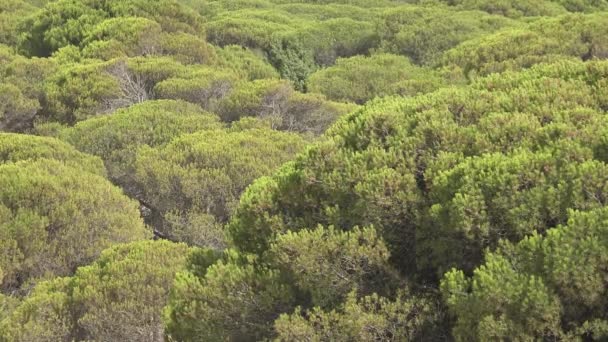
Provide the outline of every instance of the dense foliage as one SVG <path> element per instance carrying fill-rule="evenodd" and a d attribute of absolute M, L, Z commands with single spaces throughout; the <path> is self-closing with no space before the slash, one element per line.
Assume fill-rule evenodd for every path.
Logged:
<path fill-rule="evenodd" d="M 219 248 L 224 246 L 224 238 L 219 225 L 226 222 L 238 201 L 238 197 L 252 181 L 261 176 L 270 173 L 303 148 L 303 139 L 297 135 L 265 129 L 247 129 L 241 131 L 209 130 L 183 135 L 171 141 L 168 145 L 158 148 L 143 147 L 138 153 L 135 168 L 136 181 L 141 187 L 146 204 L 155 210 L 159 216 L 160 230 L 176 239 L 192 244 Z"/>
<path fill-rule="evenodd" d="M 2 0 L 0 4 L 0 341 L 424 341 L 563 340 L 600 341 L 608 339 L 608 6 L 607 0 Z"/>
<path fill-rule="evenodd" d="M 222 127 L 217 117 L 205 112 L 199 107 L 193 104 L 177 101 L 162 100 L 158 101 L 149 101 L 120 110 L 111 115 L 92 118 L 79 123 L 72 127 L 62 128 L 53 133 L 82 151 L 102 158 L 108 171 L 109 177 L 116 183 L 122 186 L 128 193 L 137 194 L 138 189 L 135 177 L 135 161 L 137 157 L 137 150 L 144 145 L 151 147 L 163 146 L 169 143 L 172 139 L 184 134 L 206 129 L 218 129 Z"/>
<path fill-rule="evenodd" d="M 460 271 L 454 270 L 446 274 L 441 286 L 450 308 L 458 318 L 454 330 L 454 335 L 463 340 L 477 339 L 481 340 L 514 337 L 521 339 L 538 339 L 542 338 L 573 339 L 579 336 L 600 340 L 606 338 L 608 323 L 606 319 L 607 296 L 606 275 L 606 262 L 608 255 L 606 225 L 608 216 L 605 208 L 583 212 L 571 212 L 567 225 L 549 230 L 545 236 L 534 234 L 516 244 L 506 243 L 497 251 L 486 255 L 484 263 L 476 269 L 472 277 L 468 278 Z"/>
<path fill-rule="evenodd" d="M 78 340 L 131 341 L 163 341 L 162 309 L 166 302 L 175 273 L 184 268 L 185 261 L 192 250 L 185 245 L 166 242 L 145 241 L 123 245 L 118 245 L 104 251 L 99 258 L 89 266 L 79 268 L 72 277 L 59 278 L 38 285 L 33 293 L 24 300 L 6 319 L 1 326 L 0 341 Z"/>
<path fill-rule="evenodd" d="M 1 268 L 3 277 L 2 288 L 8 291 L 14 291 L 26 282 L 53 275 L 67 275 L 76 267 L 88 263 L 104 249 L 115 243 L 126 242 L 144 238 L 148 235 L 138 214 L 136 203 L 123 195 L 121 191 L 99 175 L 90 173 L 83 169 L 68 166 L 58 161 L 47 159 L 31 160 L 14 163 L 5 163 L 0 166 L 0 226 L 2 250 Z"/>

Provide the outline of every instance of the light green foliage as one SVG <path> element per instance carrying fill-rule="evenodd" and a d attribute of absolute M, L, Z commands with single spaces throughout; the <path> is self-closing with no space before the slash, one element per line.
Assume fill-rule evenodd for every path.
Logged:
<path fill-rule="evenodd" d="M 179 99 L 197 104 L 207 110 L 216 111 L 218 106 L 218 102 L 228 95 L 234 86 L 240 79 L 235 73 L 228 69 L 220 69 L 212 67 L 203 67 L 189 72 L 181 77 L 169 78 L 155 85 L 154 92 L 158 98 L 173 99 Z"/>
<path fill-rule="evenodd" d="M 106 172 L 102 162 L 100 159 L 80 152 L 70 145 L 56 139 L 48 137 L 38 137 L 30 135 L 15 134 L 9 133 L 0 133 L 0 164 L 5 163 L 30 160 L 49 159 L 60 161 L 65 164 L 75 168 L 80 168 L 84 171 L 103 176 L 105 176 Z"/>
<path fill-rule="evenodd" d="M 61 69 L 47 79 L 44 90 L 48 102 L 44 108 L 45 114 L 55 121 L 71 124 L 97 114 L 107 114 L 123 104 L 119 103 L 114 104 L 122 95 L 118 81 L 112 77 L 106 72 L 108 64 L 94 63 L 70 66 Z"/>
<path fill-rule="evenodd" d="M 266 79 L 241 83 L 226 97 L 219 103 L 218 113 L 224 121 L 232 122 L 243 117 L 252 116 L 272 121 L 272 127 L 276 129 L 301 132 L 309 132 L 320 134 L 341 115 L 346 113 L 355 107 L 351 105 L 336 103 L 328 101 L 321 95 L 315 94 L 304 94 L 294 91 L 288 82 L 281 80 Z"/>
<path fill-rule="evenodd" d="M 52 54 L 51 58 L 47 59 L 55 62 L 59 65 L 66 65 L 80 63 L 87 63 L 91 61 L 84 58 L 81 50 L 77 47 L 73 45 L 69 45 L 59 49 Z"/>
<path fill-rule="evenodd" d="M 263 119 L 252 117 L 245 117 L 237 121 L 231 122 L 229 130 L 232 131 L 241 131 L 253 129 L 271 129 L 272 125 L 272 121 L 267 119 Z"/>
<path fill-rule="evenodd" d="M 211 48 L 204 39 L 196 35 L 182 32 L 167 33 L 163 31 L 158 23 L 148 19 L 137 17 L 120 17 L 106 20 L 97 25 L 88 35 L 83 43 L 82 53 L 83 57 L 107 60 L 120 57 L 151 56 L 170 56 L 185 64 L 208 63 L 215 61 L 215 56 Z"/>
<path fill-rule="evenodd" d="M 181 341 L 262 339 L 272 335 L 272 323 L 281 313 L 293 310 L 294 297 L 289 287 L 281 279 L 280 272 L 250 263 L 245 258 L 232 251 L 226 251 L 227 256 L 209 267 L 206 258 L 202 258 L 204 267 L 208 266 L 204 273 L 191 271 L 178 273 L 166 312 L 167 334 L 170 339 Z"/>
<path fill-rule="evenodd" d="M 440 0 L 450 6 L 454 6 L 459 9 L 470 10 L 479 10 L 494 14 L 501 15 L 512 18 L 539 16 L 555 16 L 566 13 L 566 9 L 559 4 L 560 0 L 539 0 L 535 1 L 519 0 Z"/>
<path fill-rule="evenodd" d="M 2 326 L 2 322 L 7 316 L 13 312 L 20 302 L 18 298 L 13 297 L 0 293 L 0 326 Z M 1 332 L 0 334 L 0 342 L 3 338 Z M 0 277 L 4 277 L 1 275 L 0 273 Z"/>
<path fill-rule="evenodd" d="M 439 62 L 445 52 L 463 42 L 473 38 L 482 36 L 501 28 L 514 25 L 513 21 L 500 16 L 493 16 L 479 12 L 463 12 L 431 7 L 423 7 L 406 6 L 389 9 L 381 15 L 381 22 L 378 31 L 381 41 L 381 47 L 385 51 L 406 56 L 410 58 L 415 64 L 433 65 Z"/>
<path fill-rule="evenodd" d="M 126 56 L 135 56 L 147 54 L 154 54 L 159 48 L 162 29 L 158 23 L 148 19 L 135 17 L 115 18 L 107 19 L 95 26 L 87 35 L 82 43 L 86 47 L 83 52 L 84 55 L 91 58 L 98 58 L 108 60 L 114 58 Z"/>
<path fill-rule="evenodd" d="M 279 236 L 270 248 L 269 257 L 271 263 L 294 279 L 294 285 L 300 290 L 310 294 L 312 305 L 324 308 L 332 308 L 346 299 L 347 294 L 354 290 L 360 295 L 376 293 L 390 293 L 391 287 L 397 285 L 397 280 L 388 265 L 389 252 L 384 243 L 377 235 L 373 228 L 355 229 L 350 232 L 340 232 L 331 227 L 325 228 L 319 227 L 314 230 L 304 230 L 297 233 L 289 233 Z"/>
<path fill-rule="evenodd" d="M 0 59 L 2 62 L 0 65 L 0 78 L 4 82 L 17 87 L 26 95 L 31 98 L 41 99 L 43 93 L 42 84 L 45 78 L 55 70 L 56 65 L 53 60 L 38 58 L 26 58 L 22 56 L 14 54 L 13 49 L 6 46 L 0 45 Z"/>
<path fill-rule="evenodd" d="M 588 12 L 608 9 L 608 4 L 602 1 L 590 0 L 539 0 L 535 1 L 515 0 L 440 0 L 452 6 L 462 9 L 473 10 L 471 9 L 481 10 L 489 13 L 502 15 L 515 18 L 524 16 L 528 17 L 535 16 L 554 16 L 565 13 L 566 11 L 577 12 Z"/>
<path fill-rule="evenodd" d="M 599 59 L 604 59 L 608 57 L 608 29 L 604 23 L 608 20 L 608 16 L 605 12 L 585 15 L 571 15 L 548 19 L 541 19 L 526 26 L 504 30 L 466 42 L 446 54 L 444 64 L 454 64 L 462 68 L 467 76 L 484 75 L 497 72 L 527 68 L 538 63 L 549 62 L 567 58 L 586 60 Z"/>
<path fill-rule="evenodd" d="M 189 249 L 186 245 L 162 241 L 147 241 L 125 245 L 119 245 L 103 252 L 100 258 L 90 266 L 80 268 L 71 279 L 71 305 L 80 312 L 76 322 L 81 338 L 111 341 L 164 341 L 164 325 L 162 319 L 162 310 L 167 302 L 175 273 L 183 269 Z M 118 330 L 115 322 L 121 322 Z"/>
<path fill-rule="evenodd" d="M 321 94 L 302 93 L 296 92 L 291 95 L 287 103 L 286 113 L 282 114 L 279 111 L 280 116 L 272 115 L 268 117 L 273 123 L 273 128 L 306 133 L 320 135 L 324 132 L 336 121 L 342 116 L 356 109 L 358 107 L 351 103 L 345 103 L 329 101 Z"/>
<path fill-rule="evenodd" d="M 146 100 L 155 98 L 153 90 L 155 85 L 162 81 L 189 72 L 188 68 L 170 57 L 153 57 L 149 58 L 139 57 L 119 61 L 113 65 L 115 67 L 109 71 L 121 84 L 123 91 L 130 96 L 138 96 L 137 101 L 131 100 L 132 103 L 142 102 Z M 139 89 L 133 94 L 129 93 L 125 88 L 134 87 Z"/>
<path fill-rule="evenodd" d="M 68 296 L 66 292 L 68 285 L 69 278 L 57 278 L 50 281 L 42 282 L 37 285 L 29 295 L 26 300 L 12 310 L 6 318 L 0 321 L 0 341 L 5 342 L 50 341 L 69 341 L 71 336 L 72 323 L 68 306 L 67 305 Z"/>
<path fill-rule="evenodd" d="M 175 33 L 166 33 L 160 36 L 160 44 L 158 53 L 162 55 L 169 56 L 184 64 L 207 64 L 216 62 L 216 56 L 214 51 L 211 46 L 202 38 L 196 35 L 180 32 Z"/>
<path fill-rule="evenodd" d="M 547 232 L 546 236 L 536 234 L 523 240 L 516 245 L 507 244 L 496 252 L 487 254 L 485 263 L 476 270 L 471 278 L 466 277 L 462 271 L 452 270 L 442 279 L 442 291 L 452 313 L 457 318 L 453 333 L 457 339 L 467 341 L 510 338 L 527 339 L 537 339 L 549 337 L 565 339 L 582 338 L 601 340 L 608 338 L 606 270 L 605 266 L 608 261 L 608 244 L 606 226 L 608 219 L 608 211 L 604 208 L 585 212 L 572 212 L 567 226 L 560 226 Z"/>
<path fill-rule="evenodd" d="M 181 6 L 176 0 L 159 0 L 152 3 L 141 1 L 109 1 L 89 0 L 83 1 L 63 0 L 50 3 L 42 10 L 26 19 L 21 28 L 25 33 L 21 38 L 20 47 L 26 54 L 41 56 L 47 56 L 62 48 L 69 46 L 79 47 L 85 57 L 109 60 L 116 57 L 151 55 L 174 55 L 177 59 L 186 63 L 211 61 L 213 57 L 206 42 L 199 18 L 187 8 Z"/>
<path fill-rule="evenodd" d="M 96 117 L 79 123 L 74 126 L 61 132 L 59 137 L 73 145 L 81 151 L 98 156 L 104 161 L 111 179 L 124 187 L 127 192 L 134 195 L 141 191 L 137 187 L 134 179 L 135 169 L 134 165 L 138 149 L 143 145 L 154 147 L 165 145 L 179 135 L 205 129 L 220 128 L 219 120 L 214 116 L 205 112 L 198 106 L 181 101 L 162 100 L 158 101 L 149 101 L 120 110 L 109 116 Z"/>
<path fill-rule="evenodd" d="M 292 81 L 298 90 L 306 90 L 306 78 L 319 66 L 331 65 L 339 57 L 344 57 L 366 52 L 376 45 L 376 37 L 370 12 L 349 4 L 349 6 L 330 4 L 287 4 L 283 6 L 241 3 L 231 8 L 216 9 L 216 15 L 212 17 L 207 26 L 209 40 L 221 46 L 235 44 L 263 50 L 282 77 Z"/>
<path fill-rule="evenodd" d="M 223 228 L 223 222 L 219 220 L 213 215 L 200 210 L 193 209 L 181 211 L 175 210 L 167 212 L 160 212 L 154 207 L 149 207 L 154 211 L 151 220 L 157 232 L 174 241 L 178 241 L 186 243 L 192 246 L 203 246 L 217 250 L 221 250 L 227 247 L 228 243 Z"/>
<path fill-rule="evenodd" d="M 194 81 L 195 78 L 215 75 L 218 80 L 231 80 L 235 78 L 228 72 L 215 72 L 208 68 L 197 66 L 186 66 L 169 57 L 136 57 L 115 59 L 107 62 L 92 62 L 73 65 L 69 64 L 47 79 L 45 89 L 48 104 L 43 109 L 46 115 L 46 120 L 52 120 L 72 125 L 78 122 L 97 115 L 108 114 L 124 107 L 165 96 L 178 98 L 185 97 L 191 101 L 193 95 L 187 93 L 190 88 L 196 88 L 196 83 L 190 86 L 186 80 Z M 190 87 L 184 86 L 173 89 L 161 86 L 157 95 L 156 86 L 170 79 L 175 83 L 185 83 Z"/>
<path fill-rule="evenodd" d="M 16 289 L 27 281 L 46 276 L 67 275 L 76 267 L 90 262 L 104 249 L 115 243 L 126 242 L 146 238 L 148 234 L 139 215 L 137 204 L 125 197 L 119 189 L 100 176 L 89 173 L 81 169 L 69 167 L 60 162 L 47 159 L 0 164 L 0 240 L 2 244 L 0 262 L 4 277 L 2 286 L 4 290 Z"/>
<path fill-rule="evenodd" d="M 404 341 L 441 340 L 445 338 L 444 332 L 437 330 L 433 331 L 433 324 L 443 318 L 438 315 L 437 306 L 433 301 L 422 297 L 415 297 L 410 294 L 404 294 L 397 297 L 394 302 L 375 294 L 358 299 L 355 294 L 351 293 L 346 300 L 342 309 L 325 312 L 318 308 L 300 313 L 298 308 L 295 313 L 290 315 L 284 314 L 274 323 L 277 336 L 274 341 L 321 341 L 326 342 L 339 340 L 358 341 Z"/>
<path fill-rule="evenodd" d="M 22 94 L 32 99 L 35 99 L 42 104 L 46 100 L 44 92 L 44 80 L 55 71 L 57 65 L 53 60 L 40 58 L 25 58 L 18 56 L 11 61 L 1 66 L 4 82 L 9 83 L 20 88 Z"/>
<path fill-rule="evenodd" d="M 239 74 L 241 78 L 250 80 L 263 79 L 275 79 L 279 77 L 278 72 L 261 56 L 260 56 L 251 50 L 237 45 L 229 45 L 217 50 L 219 66 L 231 69 Z"/>
<path fill-rule="evenodd" d="M 294 134 L 278 132 L 268 129 L 253 129 L 241 131 L 210 130 L 182 136 L 173 140 L 167 145 L 156 148 L 144 147 L 138 153 L 136 167 L 137 182 L 141 185 L 145 202 L 160 213 L 167 222 L 162 223 L 161 231 L 174 236 L 172 230 L 185 228 L 190 231 L 174 234 L 183 236 L 184 240 L 192 243 L 221 247 L 223 238 L 215 224 L 225 222 L 236 204 L 241 193 L 252 181 L 261 176 L 268 175 L 302 149 L 305 143 L 303 139 Z M 209 230 L 218 232 L 209 236 Z"/>
<path fill-rule="evenodd" d="M 0 3 L 0 44 L 6 44 L 13 45 L 17 43 L 18 35 L 18 27 L 19 21 L 22 17 L 35 10 L 35 7 L 23 0 L 5 0 Z"/>
<path fill-rule="evenodd" d="M 407 58 L 388 54 L 378 54 L 370 57 L 359 56 L 338 60 L 335 66 L 320 70 L 310 76 L 308 83 L 308 89 L 313 92 L 322 93 L 332 100 L 337 101 L 350 101 L 361 104 L 377 97 L 392 95 L 411 96 L 430 92 L 439 88 L 443 85 L 442 80 L 431 70 L 412 65 Z"/>
<path fill-rule="evenodd" d="M 28 297 L 12 311 L 1 324 L 0 340 L 13 341 L 49 340 L 59 341 L 82 340 L 125 341 L 164 341 L 164 328 L 162 320 L 162 310 L 167 301 L 175 273 L 184 269 L 185 261 L 191 250 L 186 246 L 165 241 L 145 241 L 116 246 L 104 251 L 92 265 L 79 268 L 73 277 L 41 283 L 34 289 L 34 293 Z"/>
<path fill-rule="evenodd" d="M 130 17 L 128 16 L 148 18 L 155 21 L 160 24 L 163 29 L 168 32 L 181 32 L 193 34 L 203 34 L 204 32 L 200 18 L 189 8 L 182 5 L 180 1 L 174 0 L 156 0 L 152 1 L 146 0 L 132 0 L 128 1 L 116 0 L 100 1 L 108 8 L 107 12 L 114 16 Z M 92 1 L 98 2 L 101 0 L 93 0 Z"/>
<path fill-rule="evenodd" d="M 261 117 L 279 112 L 289 96 L 294 93 L 293 89 L 288 82 L 281 80 L 266 79 L 249 82 L 245 82 L 238 85 L 221 104 L 221 106 L 218 110 L 219 115 L 223 120 L 228 122 L 235 121 L 242 117 L 249 116 L 257 116 Z"/>
<path fill-rule="evenodd" d="M 202 34 L 200 19 L 189 9 L 180 5 L 176 0 L 156 0 L 152 2 L 141 0 L 132 0 L 127 2 L 118 0 L 103 1 L 99 0 L 61 0 L 50 2 L 40 11 L 36 12 L 22 22 L 21 28 L 20 47 L 26 54 L 45 57 L 50 55 L 57 50 L 68 45 L 83 46 L 90 42 L 92 38 L 97 38 L 109 36 L 117 43 L 133 42 L 134 38 L 140 44 L 147 45 L 154 37 L 150 35 L 161 29 L 168 32 L 182 32 L 194 34 Z M 137 49 L 137 46 L 130 46 L 131 49 Z M 136 19 L 128 19 L 129 17 L 140 17 Z M 116 18 L 125 16 L 127 19 Z M 115 43 L 114 47 L 121 48 Z M 144 18 L 151 19 L 146 22 Z"/>
<path fill-rule="evenodd" d="M 73 0 L 50 1 L 43 10 L 35 12 L 21 23 L 21 33 L 19 44 L 20 49 L 26 54 L 34 56 L 46 57 L 58 49 L 67 45 L 79 45 L 84 38 L 85 32 L 92 29 L 95 25 L 107 18 L 107 13 L 100 9 L 89 6 L 94 0 L 81 1 Z"/>
<path fill-rule="evenodd" d="M 14 59 L 15 57 L 13 49 L 9 46 L 0 43 L 0 57 L 3 62 L 4 63 L 8 62 Z"/>

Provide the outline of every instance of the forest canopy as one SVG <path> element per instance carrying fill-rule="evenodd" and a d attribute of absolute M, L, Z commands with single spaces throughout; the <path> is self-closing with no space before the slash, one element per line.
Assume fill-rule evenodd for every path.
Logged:
<path fill-rule="evenodd" d="M 551 341 L 606 341 L 608 335 L 608 0 L 3 0 L 0 4 L 0 342 L 75 341 Z"/>

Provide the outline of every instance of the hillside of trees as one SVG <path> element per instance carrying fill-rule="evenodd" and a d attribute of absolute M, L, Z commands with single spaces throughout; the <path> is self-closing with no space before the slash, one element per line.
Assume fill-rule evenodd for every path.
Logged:
<path fill-rule="evenodd" d="M 608 0 L 0 0 L 0 342 L 143 341 L 608 341 Z"/>

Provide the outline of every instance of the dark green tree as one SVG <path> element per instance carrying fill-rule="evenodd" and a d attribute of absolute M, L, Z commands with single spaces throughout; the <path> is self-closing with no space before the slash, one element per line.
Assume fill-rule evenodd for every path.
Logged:
<path fill-rule="evenodd" d="M 535 234 L 514 245 L 506 243 L 496 252 L 487 254 L 483 265 L 477 268 L 471 277 L 467 277 L 462 271 L 454 270 L 446 274 L 442 282 L 442 291 L 455 320 L 454 335 L 457 339 L 470 341 L 507 338 L 528 339 L 543 339 L 548 338 L 602 340 L 608 337 L 608 314 L 607 310 L 606 261 L 608 257 L 608 243 L 606 229 L 608 213 L 605 208 L 584 212 L 571 212 L 567 225 L 557 227 L 547 232 L 546 236 Z"/>

